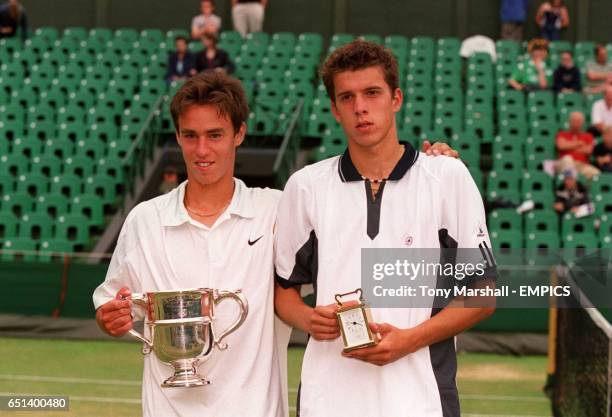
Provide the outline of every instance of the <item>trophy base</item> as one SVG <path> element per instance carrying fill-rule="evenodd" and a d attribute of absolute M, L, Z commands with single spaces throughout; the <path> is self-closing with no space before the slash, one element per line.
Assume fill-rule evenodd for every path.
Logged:
<path fill-rule="evenodd" d="M 200 387 L 208 385 L 212 382 L 200 376 L 192 369 L 189 370 L 182 370 L 177 372 L 171 377 L 165 380 L 161 385 L 163 388 Z"/>
<path fill-rule="evenodd" d="M 162 388 L 184 388 L 199 387 L 203 387 L 210 384 L 210 382 L 208 379 L 200 377 L 197 375 L 174 375 L 167 379 L 161 384 Z"/>

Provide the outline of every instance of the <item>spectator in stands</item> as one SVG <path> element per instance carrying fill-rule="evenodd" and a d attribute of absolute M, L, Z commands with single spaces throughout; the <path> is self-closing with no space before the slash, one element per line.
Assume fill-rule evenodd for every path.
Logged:
<path fill-rule="evenodd" d="M 193 73 L 195 64 L 195 56 L 188 50 L 187 39 L 182 36 L 176 36 L 175 43 L 176 51 L 169 55 L 166 76 L 166 81 L 170 83 L 176 80 L 183 80 L 194 74 Z"/>
<path fill-rule="evenodd" d="M 179 183 L 178 176 L 178 172 L 175 166 L 169 165 L 165 167 L 163 174 L 162 182 L 159 189 L 160 194 L 165 194 L 171 191 L 177 187 Z"/>
<path fill-rule="evenodd" d="M 0 6 L 0 38 L 16 37 L 19 29 L 20 34 L 23 41 L 27 40 L 28 32 L 27 15 L 25 9 L 18 0 L 9 0 L 8 2 Z"/>
<path fill-rule="evenodd" d="M 578 92 L 582 90 L 581 74 L 579 69 L 574 64 L 572 53 L 568 51 L 561 52 L 561 58 L 559 67 L 555 71 L 553 77 L 553 90 L 558 93 Z"/>
<path fill-rule="evenodd" d="M 567 8 L 562 0 L 553 0 L 542 3 L 536 14 L 536 22 L 541 29 L 541 37 L 551 41 L 559 40 L 561 31 L 569 26 L 569 14 Z"/>
<path fill-rule="evenodd" d="M 201 0 L 200 3 L 201 13 L 192 19 L 191 30 L 191 38 L 194 40 L 199 40 L 206 33 L 218 34 L 220 30 L 222 21 L 220 17 L 214 14 L 214 5 L 213 0 Z"/>
<path fill-rule="evenodd" d="M 612 126 L 607 126 L 603 132 L 603 140 L 594 147 L 593 155 L 595 160 L 595 164 L 598 169 L 603 172 L 612 172 Z"/>
<path fill-rule="evenodd" d="M 227 52 L 221 49 L 217 48 L 217 36 L 211 33 L 207 33 L 201 38 L 204 46 L 204 50 L 198 54 L 196 59 L 195 70 L 199 72 L 211 70 L 224 71 L 231 74 L 234 71 L 235 67 Z"/>
<path fill-rule="evenodd" d="M 239 32 L 244 37 L 250 33 L 262 31 L 265 12 L 268 0 L 232 0 L 232 17 L 235 30 Z"/>
<path fill-rule="evenodd" d="M 559 185 L 556 191 L 556 197 L 554 205 L 554 210 L 561 214 L 570 211 L 575 213 L 579 206 L 589 203 L 588 192 L 585 186 L 577 180 L 577 175 L 575 171 L 568 169 L 563 174 L 564 179 L 562 184 Z"/>
<path fill-rule="evenodd" d="M 598 44 L 595 48 L 595 60 L 587 62 L 586 72 L 588 83 L 586 91 L 588 93 L 599 93 L 604 91 L 607 85 L 609 85 L 612 81 L 612 62 L 609 61 L 606 46 L 602 44 Z"/>
<path fill-rule="evenodd" d="M 501 38 L 507 40 L 514 40 L 520 42 L 523 40 L 523 28 L 526 18 L 529 0 L 502 0 L 501 3 L 500 13 L 501 23 Z"/>
<path fill-rule="evenodd" d="M 593 104 L 591 112 L 591 121 L 592 125 L 589 131 L 595 136 L 600 136 L 607 126 L 612 126 L 612 85 L 608 85 L 604 92 L 604 97 Z"/>
<path fill-rule="evenodd" d="M 576 171 L 590 179 L 594 176 L 599 174 L 599 170 L 589 163 L 590 156 L 593 152 L 594 142 L 593 136 L 590 133 L 583 130 L 584 120 L 584 115 L 580 112 L 576 111 L 569 114 L 569 131 L 561 131 L 557 134 L 556 141 L 556 146 L 559 153 L 559 158 L 555 163 L 556 172 L 564 172 L 569 169 Z"/>
<path fill-rule="evenodd" d="M 528 49 L 530 55 L 529 59 L 518 63 L 512 74 L 509 84 L 513 89 L 526 92 L 550 88 L 552 75 L 550 69 L 547 68 L 546 61 L 548 54 L 548 41 L 541 39 L 534 39 L 529 42 Z"/>

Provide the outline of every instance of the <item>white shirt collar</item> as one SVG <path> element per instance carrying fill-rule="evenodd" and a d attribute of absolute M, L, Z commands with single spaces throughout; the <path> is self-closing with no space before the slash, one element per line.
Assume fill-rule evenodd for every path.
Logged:
<path fill-rule="evenodd" d="M 186 188 L 187 180 L 186 180 L 168 194 L 168 198 L 165 207 L 161 206 L 161 218 L 163 226 L 178 226 L 191 220 L 184 205 L 184 197 Z M 244 182 L 238 179 L 234 178 L 235 187 L 231 202 L 224 212 L 220 216 L 216 223 L 224 218 L 233 215 L 245 218 L 254 218 L 254 213 L 251 196 Z"/>

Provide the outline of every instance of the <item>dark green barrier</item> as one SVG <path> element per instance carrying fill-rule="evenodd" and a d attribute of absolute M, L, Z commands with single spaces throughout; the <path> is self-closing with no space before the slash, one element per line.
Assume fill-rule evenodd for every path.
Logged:
<path fill-rule="evenodd" d="M 92 299 L 93 292 L 98 285 L 103 282 L 105 277 L 108 266 L 104 264 L 102 265 L 95 265 L 74 263 L 70 267 L 68 277 L 68 282 L 64 307 L 61 313 L 61 317 L 88 318 L 93 318 L 95 315 Z"/>
<path fill-rule="evenodd" d="M 85 264 L 73 262 L 66 266 L 63 262 L 51 263 L 21 262 L 0 262 L 0 313 L 30 315 L 84 318 L 94 318 L 94 311 L 92 301 L 93 290 L 104 280 L 107 264 Z"/>
<path fill-rule="evenodd" d="M 499 309 L 491 317 L 475 326 L 472 330 L 487 332 L 505 332 L 512 333 L 516 332 L 525 333 L 548 333 L 548 309 Z"/>
<path fill-rule="evenodd" d="M 52 316 L 60 304 L 61 284 L 64 265 L 62 263 L 46 264 L 23 262 L 1 262 L 0 267 L 0 313 Z"/>

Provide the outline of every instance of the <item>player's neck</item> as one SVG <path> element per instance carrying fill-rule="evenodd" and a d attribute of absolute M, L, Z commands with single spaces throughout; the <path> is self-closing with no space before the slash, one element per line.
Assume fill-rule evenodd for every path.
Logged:
<path fill-rule="evenodd" d="M 190 217 L 207 226 L 212 226 L 215 222 L 229 205 L 233 196 L 235 186 L 233 176 L 213 184 L 202 185 L 195 181 L 188 181 L 186 187 L 184 199 L 183 203 Z"/>
<path fill-rule="evenodd" d="M 349 151 L 351 159 L 358 172 L 364 177 L 374 180 L 379 180 L 386 179 L 390 174 L 402 156 L 404 151 L 404 146 L 400 144 L 396 136 L 394 140 L 386 140 L 373 146 L 364 147 L 353 143 L 349 143 Z"/>

